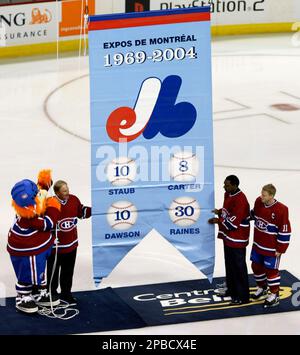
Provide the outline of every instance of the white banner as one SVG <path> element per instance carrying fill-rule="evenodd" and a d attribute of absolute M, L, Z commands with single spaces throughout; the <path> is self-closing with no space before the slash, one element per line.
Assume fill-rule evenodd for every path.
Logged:
<path fill-rule="evenodd" d="M 10 46 L 52 42 L 57 39 L 57 32 L 58 26 L 61 16 L 61 3 L 49 2 L 51 3 L 40 3 L 11 6 L 0 6 L 0 46 Z"/>

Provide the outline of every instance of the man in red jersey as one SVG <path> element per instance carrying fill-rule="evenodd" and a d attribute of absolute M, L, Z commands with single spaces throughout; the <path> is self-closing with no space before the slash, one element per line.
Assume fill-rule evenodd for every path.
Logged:
<path fill-rule="evenodd" d="M 52 254 L 49 258 L 47 264 L 47 274 L 48 284 L 51 282 L 50 290 L 52 295 L 57 295 L 57 288 L 60 283 L 61 292 L 60 299 L 67 302 L 70 305 L 75 305 L 76 301 L 72 296 L 71 291 L 78 244 L 77 225 L 77 218 L 83 219 L 91 217 L 91 208 L 83 205 L 77 197 L 69 193 L 67 182 L 60 180 L 55 183 L 53 188 L 57 198 L 61 204 L 61 212 L 56 227 L 56 232 L 58 241 L 56 245 L 53 249 Z M 57 248 L 56 268 L 53 272 L 56 252 L 55 248 Z"/>
<path fill-rule="evenodd" d="M 208 222 L 212 224 L 218 224 L 219 228 L 218 238 L 222 239 L 224 243 L 224 251 L 226 276 L 227 292 L 222 296 L 230 296 L 232 299 L 232 304 L 241 304 L 249 302 L 249 291 L 248 276 L 246 260 L 246 248 L 249 241 L 250 223 L 250 209 L 249 204 L 245 195 L 239 188 L 239 180 L 235 175 L 231 175 L 225 178 L 224 186 L 225 192 L 223 205 L 222 209 L 215 209 L 213 212 L 218 215 L 218 218 L 211 218 Z"/>
<path fill-rule="evenodd" d="M 289 244 L 291 232 L 288 209 L 285 205 L 277 201 L 274 197 L 276 193 L 275 185 L 269 184 L 262 188 L 261 196 L 256 199 L 254 208 L 251 212 L 251 217 L 254 221 L 254 240 L 251 255 L 252 267 L 258 287 L 252 298 L 256 300 L 260 299 L 267 295 L 269 286 L 270 293 L 264 302 L 264 307 L 271 307 L 279 305 L 279 295 L 280 279 L 279 266 L 281 255 L 286 252 Z"/>

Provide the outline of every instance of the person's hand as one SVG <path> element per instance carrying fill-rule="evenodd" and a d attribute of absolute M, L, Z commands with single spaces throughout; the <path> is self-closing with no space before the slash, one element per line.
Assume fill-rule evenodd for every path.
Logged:
<path fill-rule="evenodd" d="M 212 214 L 213 213 L 217 215 L 219 214 L 219 210 L 215 208 L 215 209 L 212 210 Z"/>
<path fill-rule="evenodd" d="M 280 257 L 282 254 L 283 253 L 275 252 L 275 256 L 278 257 Z"/>
<path fill-rule="evenodd" d="M 219 219 L 217 218 L 210 218 L 208 221 L 209 224 L 217 224 L 219 221 Z"/>

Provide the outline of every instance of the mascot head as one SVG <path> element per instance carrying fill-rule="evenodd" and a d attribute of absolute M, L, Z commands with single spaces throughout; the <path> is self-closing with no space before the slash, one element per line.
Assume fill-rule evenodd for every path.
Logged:
<path fill-rule="evenodd" d="M 22 207 L 26 207 L 35 205 L 35 199 L 38 193 L 38 188 L 36 184 L 32 181 L 28 179 L 24 179 L 15 184 L 11 191 L 11 195 L 13 199 L 13 200 L 18 206 Z"/>
<path fill-rule="evenodd" d="M 47 190 L 49 189 L 52 183 L 51 174 L 51 170 L 42 170 L 38 176 L 38 182 L 37 184 L 32 181 L 28 179 L 21 180 L 15 184 L 11 191 L 12 200 L 12 204 L 18 216 L 26 218 L 31 218 L 43 215 L 46 209 Z"/>

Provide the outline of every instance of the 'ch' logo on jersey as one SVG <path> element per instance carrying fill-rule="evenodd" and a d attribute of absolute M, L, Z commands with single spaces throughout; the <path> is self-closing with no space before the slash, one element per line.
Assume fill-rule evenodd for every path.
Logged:
<path fill-rule="evenodd" d="M 263 231 L 267 230 L 268 224 L 268 223 L 261 219 L 257 219 L 255 225 L 256 223 L 257 228 Z"/>
<path fill-rule="evenodd" d="M 77 221 L 77 219 L 75 218 L 66 218 L 58 222 L 58 226 L 59 230 L 63 232 L 67 232 L 71 230 L 76 227 Z"/>
<path fill-rule="evenodd" d="M 144 80 L 141 86 L 134 108 L 126 107 L 119 107 L 110 114 L 106 124 L 106 129 L 109 136 L 113 141 L 120 142 L 129 142 L 135 139 L 142 134 L 147 139 L 152 139 L 159 133 L 168 138 L 175 138 L 180 137 L 187 133 L 192 128 L 196 121 L 197 116 L 197 112 L 194 106 L 188 102 L 175 103 L 182 83 L 182 79 L 176 75 L 167 76 L 161 83 L 161 80 L 155 77 L 151 77 Z"/>

